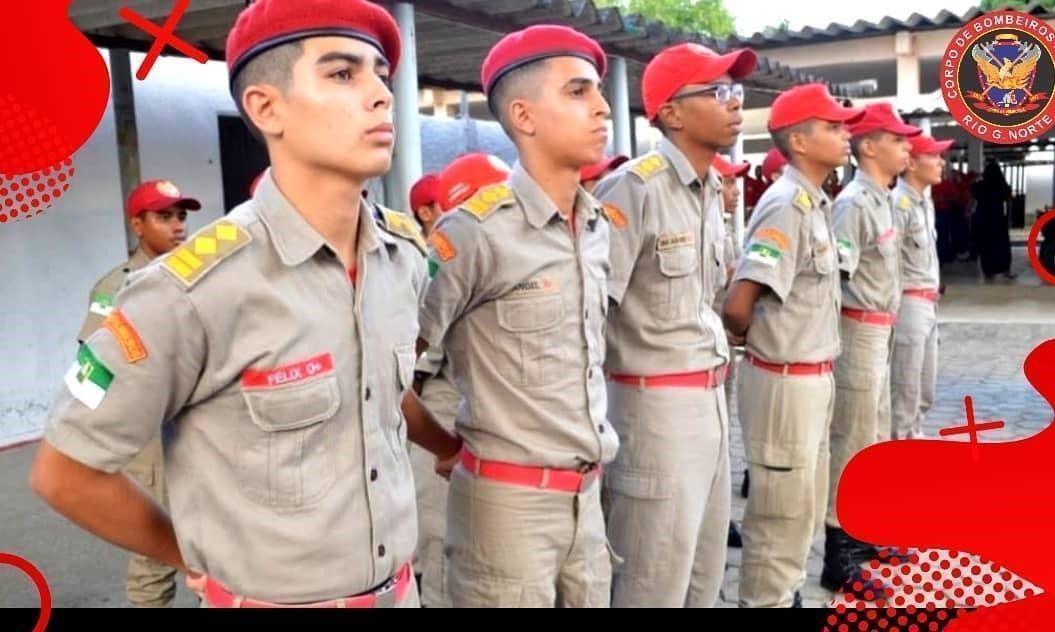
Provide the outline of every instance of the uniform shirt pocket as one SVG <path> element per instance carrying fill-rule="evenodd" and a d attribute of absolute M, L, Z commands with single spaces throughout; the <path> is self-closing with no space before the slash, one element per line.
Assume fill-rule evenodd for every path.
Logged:
<path fill-rule="evenodd" d="M 697 249 L 691 245 L 657 252 L 658 266 L 660 277 L 650 288 L 651 304 L 654 317 L 662 321 L 671 321 L 685 319 L 693 314 L 695 307 L 693 286 L 696 280 L 692 273 L 698 269 L 699 259 Z"/>
<path fill-rule="evenodd" d="M 517 385 L 528 387 L 546 386 L 561 378 L 562 346 L 555 333 L 565 318 L 565 305 L 562 293 L 556 292 L 528 298 L 509 298 L 496 300 L 496 312 L 499 328 L 496 334 L 496 360 L 504 376 Z"/>

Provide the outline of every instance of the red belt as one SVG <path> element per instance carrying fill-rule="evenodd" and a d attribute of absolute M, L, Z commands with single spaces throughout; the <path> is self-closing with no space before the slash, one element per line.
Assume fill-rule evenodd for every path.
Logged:
<path fill-rule="evenodd" d="M 903 291 L 903 295 L 905 296 L 924 299 L 936 303 L 940 300 L 940 293 L 938 290 L 930 289 L 908 289 Z"/>
<path fill-rule="evenodd" d="M 830 361 L 818 363 L 788 363 L 784 364 L 770 363 L 762 360 L 751 354 L 745 354 L 745 360 L 752 365 L 764 370 L 785 375 L 823 375 L 831 372 L 834 364 Z"/>
<path fill-rule="evenodd" d="M 715 369 L 686 373 L 657 375 L 653 376 L 641 376 L 625 374 L 613 374 L 609 376 L 611 380 L 621 384 L 646 388 L 681 387 L 716 388 L 724 384 L 727 376 L 727 365 L 723 365 Z"/>
<path fill-rule="evenodd" d="M 571 469 L 560 469 L 532 466 L 525 466 L 495 461 L 485 461 L 477 458 L 464 447 L 460 454 L 460 462 L 466 470 L 478 476 L 499 482 L 540 489 L 549 489 L 577 493 L 587 488 L 599 476 L 601 468 L 599 464 L 592 464 L 581 470 Z"/>
<path fill-rule="evenodd" d="M 217 608 L 385 608 L 394 607 L 401 603 L 411 585 L 413 574 L 411 563 L 408 562 L 401 567 L 397 574 L 380 587 L 372 591 L 360 595 L 304 604 L 282 604 L 256 600 L 233 594 L 228 589 L 209 577 L 205 578 L 204 598 L 210 607 Z"/>
<path fill-rule="evenodd" d="M 860 310 L 847 307 L 843 307 L 841 310 L 842 315 L 865 324 L 884 326 L 893 326 L 896 321 L 896 314 L 883 312 Z"/>

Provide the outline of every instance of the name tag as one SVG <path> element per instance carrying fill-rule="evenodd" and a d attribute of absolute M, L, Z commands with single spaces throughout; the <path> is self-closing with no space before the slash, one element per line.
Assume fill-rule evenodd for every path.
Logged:
<path fill-rule="evenodd" d="M 657 251 L 663 251 L 689 245 L 695 244 L 695 233 L 691 232 L 685 232 L 681 233 L 662 234 L 657 237 Z"/>
<path fill-rule="evenodd" d="M 546 277 L 538 277 L 523 281 L 515 285 L 510 291 L 510 295 L 515 296 L 522 296 L 536 294 L 541 294 L 555 292 L 558 288 L 558 284 L 550 278 Z"/>
<path fill-rule="evenodd" d="M 244 372 L 241 381 L 244 388 L 266 388 L 290 384 L 306 380 L 321 374 L 331 372 L 334 368 L 331 354 L 325 353 L 306 360 L 266 370 L 259 370 L 249 369 Z"/>

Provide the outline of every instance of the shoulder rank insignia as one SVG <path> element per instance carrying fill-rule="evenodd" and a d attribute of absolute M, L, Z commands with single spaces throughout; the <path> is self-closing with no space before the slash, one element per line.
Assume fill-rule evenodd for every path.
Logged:
<path fill-rule="evenodd" d="M 404 213 L 381 207 L 382 213 L 383 227 L 389 232 L 395 235 L 411 241 L 423 254 L 427 254 L 427 246 L 421 230 L 413 219 Z"/>
<path fill-rule="evenodd" d="M 794 206 L 804 213 L 810 211 L 813 207 L 813 203 L 812 199 L 806 190 L 802 188 L 799 188 L 796 193 L 793 203 Z"/>
<path fill-rule="evenodd" d="M 237 224 L 228 220 L 221 220 L 203 229 L 191 237 L 188 241 L 164 257 L 163 267 L 167 270 L 189 289 L 221 261 L 241 249 L 253 240 L 250 234 Z"/>
<path fill-rule="evenodd" d="M 665 158 L 657 152 L 644 158 L 630 169 L 631 171 L 643 180 L 647 180 L 666 168 L 668 164 Z"/>
<path fill-rule="evenodd" d="M 484 220 L 499 208 L 516 200 L 511 189 L 506 183 L 497 183 L 480 189 L 470 198 L 461 204 L 459 208 L 472 215 L 480 221 Z"/>
<path fill-rule="evenodd" d="M 909 211 L 912 207 L 912 201 L 907 194 L 902 194 L 899 200 L 898 205 L 899 208 L 904 211 Z"/>

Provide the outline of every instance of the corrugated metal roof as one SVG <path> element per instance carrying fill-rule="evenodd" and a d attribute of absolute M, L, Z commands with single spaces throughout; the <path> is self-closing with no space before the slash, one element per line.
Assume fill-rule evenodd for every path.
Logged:
<path fill-rule="evenodd" d="M 729 47 L 726 43 L 623 13 L 615 8 L 599 8 L 590 0 L 410 0 L 415 5 L 418 72 L 422 87 L 442 87 L 479 90 L 479 68 L 488 50 L 503 34 L 531 24 L 554 23 L 572 26 L 596 38 L 610 54 L 625 57 L 628 65 L 632 110 L 641 111 L 640 76 L 645 64 L 658 52 L 669 45 L 694 41 L 723 52 Z M 118 16 L 119 7 L 126 6 L 159 23 L 171 12 L 171 0 L 78 0 L 69 11 L 72 21 L 99 46 L 147 50 L 153 38 Z M 176 28 L 176 34 L 208 53 L 214 59 L 222 59 L 226 35 L 246 0 L 194 0 Z M 778 92 L 801 83 L 826 82 L 823 78 L 801 72 L 761 56 L 757 72 L 744 83 L 748 89 L 747 107 L 765 107 Z M 834 95 L 841 97 L 868 96 L 868 90 L 858 85 L 829 85 Z"/>
<path fill-rule="evenodd" d="M 826 28 L 806 27 L 796 30 L 786 30 L 770 29 L 747 36 L 733 36 L 712 44 L 723 48 L 747 46 L 761 50 L 772 48 L 806 45 L 894 34 L 900 31 L 922 31 L 955 28 L 985 14 L 979 7 L 973 7 L 961 16 L 944 9 L 932 18 L 916 13 L 902 20 L 889 15 L 876 22 L 860 20 L 850 24 L 831 23 Z M 1048 18 L 1055 14 L 1044 8 L 1040 0 L 1035 0 L 1016 10 Z"/>

